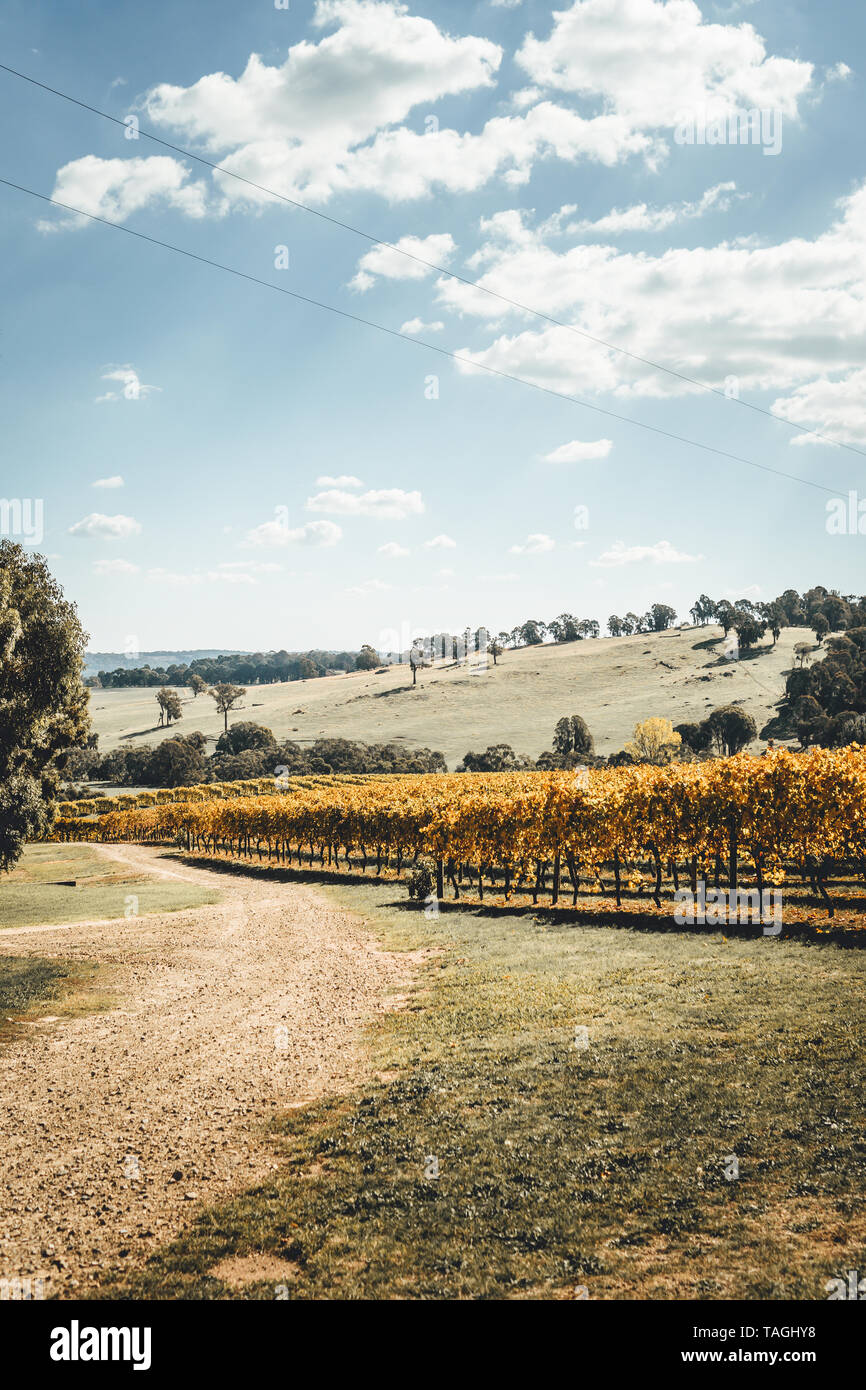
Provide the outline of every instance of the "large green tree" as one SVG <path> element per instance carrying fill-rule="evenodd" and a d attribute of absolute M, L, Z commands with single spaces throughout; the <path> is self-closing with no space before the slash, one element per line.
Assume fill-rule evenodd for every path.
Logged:
<path fill-rule="evenodd" d="M 241 721 L 220 736 L 216 744 L 216 754 L 238 754 L 247 750 L 266 751 L 276 746 L 276 740 L 272 730 L 253 721 Z"/>
<path fill-rule="evenodd" d="M 709 730 L 712 742 L 723 756 L 730 756 L 738 753 L 757 736 L 757 728 L 754 718 L 746 711 L 734 705 L 728 705 L 714 709 L 704 722 Z"/>
<path fill-rule="evenodd" d="M 380 664 L 378 652 L 370 644 L 363 644 L 361 650 L 356 658 L 355 667 L 358 670 L 372 670 L 377 668 Z"/>
<path fill-rule="evenodd" d="M 206 781 L 208 774 L 208 765 L 193 735 L 189 737 L 178 736 L 165 739 L 153 750 L 150 765 L 150 770 L 154 785 L 163 787 L 190 786 Z"/>
<path fill-rule="evenodd" d="M 571 716 L 564 716 L 557 721 L 553 737 L 553 751 L 559 755 L 567 755 L 573 753 L 580 755 L 592 755 L 594 750 L 593 737 L 586 722 L 581 716 L 575 714 Z"/>
<path fill-rule="evenodd" d="M 82 685 L 82 668 L 87 636 L 80 625 L 74 605 L 67 602 L 42 557 L 7 539 L 0 541 L 0 870 L 8 869 L 17 861 L 27 840 L 44 833 L 52 819 L 54 793 L 65 750 L 86 745 L 89 732 L 88 693 Z"/>
<path fill-rule="evenodd" d="M 160 726 L 164 721 L 168 725 L 183 717 L 182 705 L 179 697 L 175 691 L 162 687 L 157 693 L 156 698 L 160 711 Z"/>
<path fill-rule="evenodd" d="M 464 769 L 469 772 L 488 772 L 522 770 L 533 765 L 525 756 L 516 754 L 511 746 L 506 744 L 499 744 L 488 747 L 483 753 L 467 752 L 463 760 Z"/>
<path fill-rule="evenodd" d="M 675 609 L 668 605 L 657 602 L 653 604 L 650 612 L 652 631 L 666 631 L 675 621 L 677 616 Z"/>
<path fill-rule="evenodd" d="M 765 621 L 757 619 L 752 615 L 743 613 L 734 623 L 738 641 L 738 647 L 740 651 L 749 651 L 765 634 L 767 625 Z"/>

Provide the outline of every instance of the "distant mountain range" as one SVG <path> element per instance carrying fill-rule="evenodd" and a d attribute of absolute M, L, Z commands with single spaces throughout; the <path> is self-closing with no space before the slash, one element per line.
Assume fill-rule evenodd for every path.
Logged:
<path fill-rule="evenodd" d="M 89 677 L 103 671 L 138 668 L 148 665 L 153 669 L 166 668 L 172 665 L 188 664 L 196 659 L 214 658 L 224 655 L 240 655 L 239 649 L 191 649 L 171 651 L 142 651 L 132 655 L 116 652 L 89 652 L 85 654 L 84 676 Z"/>

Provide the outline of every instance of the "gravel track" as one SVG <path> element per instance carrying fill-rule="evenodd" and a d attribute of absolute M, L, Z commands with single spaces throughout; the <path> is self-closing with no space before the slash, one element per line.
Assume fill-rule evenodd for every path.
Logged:
<path fill-rule="evenodd" d="M 109 966 L 119 1002 L 111 1011 L 75 1019 L 49 1018 L 21 1030 L 22 1037 L 0 1052 L 0 1160 L 3 1174 L 0 1279 L 42 1278 L 46 1295 L 86 1296 L 98 1284 L 103 1268 L 142 1260 L 191 1220 L 200 1204 L 209 1204 L 262 1179 L 277 1165 L 260 1123 L 276 1112 L 349 1087 L 363 1075 L 362 1030 L 373 1015 L 395 1003 L 408 984 L 412 957 L 384 953 L 358 917 L 332 906 L 308 885 L 276 883 L 183 865 L 150 846 L 110 846 L 110 857 L 141 871 L 219 887 L 220 904 L 127 920 L 0 932 L 0 954 L 32 954 L 96 961 Z"/>

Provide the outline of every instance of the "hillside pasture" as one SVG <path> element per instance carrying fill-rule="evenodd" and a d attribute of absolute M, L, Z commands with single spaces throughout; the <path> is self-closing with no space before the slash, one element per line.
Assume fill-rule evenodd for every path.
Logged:
<path fill-rule="evenodd" d="M 279 740 L 291 739 L 306 747 L 322 736 L 430 747 L 441 751 L 452 769 L 467 752 L 503 742 L 535 758 L 550 745 L 555 722 L 564 714 L 580 713 L 590 726 L 598 753 L 614 753 L 631 737 L 635 723 L 656 714 L 675 722 L 702 720 L 714 707 L 735 702 L 754 717 L 759 731 L 774 714 L 798 643 L 815 638 L 804 628 L 784 629 L 774 649 L 768 641 L 737 661 L 725 660 L 722 628 L 712 626 L 507 650 L 483 671 L 470 671 L 465 665 L 445 662 L 421 671 L 414 689 L 409 666 L 393 665 L 381 674 L 362 672 L 266 686 L 250 686 L 240 706 L 229 715 L 229 724 L 251 720 L 271 728 Z M 182 690 L 183 720 L 169 728 L 159 728 L 154 688 L 92 691 L 91 711 L 101 751 L 155 744 L 174 734 L 200 730 L 215 741 L 223 730 L 223 721 L 210 697 Z"/>

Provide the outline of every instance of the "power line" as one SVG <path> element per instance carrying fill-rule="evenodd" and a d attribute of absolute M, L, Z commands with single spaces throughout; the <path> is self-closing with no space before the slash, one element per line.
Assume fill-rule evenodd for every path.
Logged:
<path fill-rule="evenodd" d="M 476 361 L 467 356 L 286 288 L 173 244 L 66 204 L 6 179 L 0 178 L 0 185 L 6 186 L 66 211 L 140 240 L 173 252 L 213 268 L 362 325 L 500 378 L 514 382 L 608 417 L 735 462 L 820 490 L 837 497 L 845 490 L 829 488 L 824 485 L 692 439 L 586 401 L 573 395 Z"/>
<path fill-rule="evenodd" d="M 834 439 L 819 431 L 786 419 L 755 403 L 726 395 L 723 390 L 604 340 L 540 310 L 536 309 L 491 288 L 407 250 L 235 172 L 188 149 L 173 143 L 136 125 L 138 134 L 164 147 L 206 166 L 211 169 L 362 238 L 505 303 L 650 368 L 667 374 L 683 382 L 743 406 L 802 433 L 865 457 L 866 451 Z M 127 130 L 126 121 L 0 62 L 1 70 Z"/>

